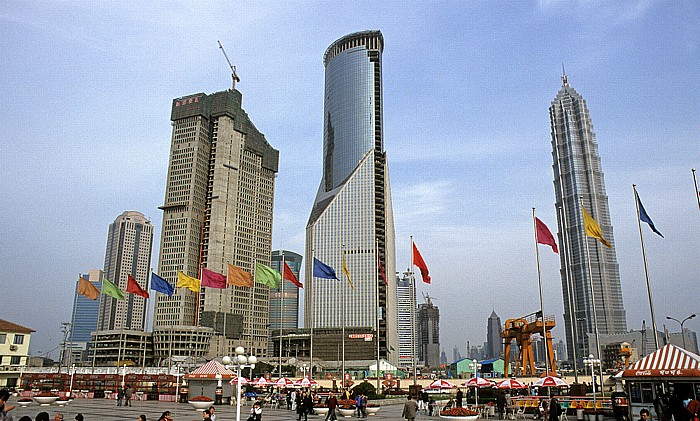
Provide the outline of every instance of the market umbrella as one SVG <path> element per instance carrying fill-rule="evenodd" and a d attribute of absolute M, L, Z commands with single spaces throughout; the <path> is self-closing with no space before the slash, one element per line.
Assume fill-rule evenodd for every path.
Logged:
<path fill-rule="evenodd" d="M 272 384 L 271 382 L 263 377 L 260 377 L 252 382 L 252 385 L 259 387 L 264 387 L 269 385 Z"/>
<path fill-rule="evenodd" d="M 456 386 L 447 380 L 439 379 L 431 383 L 428 387 L 430 389 L 448 389 L 455 388 Z"/>
<path fill-rule="evenodd" d="M 315 380 L 305 377 L 294 382 L 294 385 L 300 387 L 316 387 L 319 385 L 318 384 Z"/>
<path fill-rule="evenodd" d="M 533 385 L 540 387 L 568 387 L 568 384 L 560 378 L 552 376 L 546 376 L 536 381 Z"/>
<path fill-rule="evenodd" d="M 233 377 L 228 383 L 232 385 L 238 383 L 239 379 L 239 377 Z M 239 384 L 244 385 L 246 385 L 250 382 L 244 377 L 240 377 L 241 383 Z"/>
<path fill-rule="evenodd" d="M 515 379 L 511 378 L 499 382 L 496 387 L 499 389 L 520 389 L 528 387 L 524 384 Z"/>
<path fill-rule="evenodd" d="M 484 378 L 480 377 L 473 377 L 461 385 L 472 388 L 475 388 L 475 404 L 478 405 L 478 389 L 482 387 L 487 387 L 492 385 L 492 382 Z"/>
<path fill-rule="evenodd" d="M 274 382 L 274 385 L 280 388 L 290 387 L 294 385 L 293 381 L 287 378 L 281 377 L 283 378 L 281 378 Z"/>

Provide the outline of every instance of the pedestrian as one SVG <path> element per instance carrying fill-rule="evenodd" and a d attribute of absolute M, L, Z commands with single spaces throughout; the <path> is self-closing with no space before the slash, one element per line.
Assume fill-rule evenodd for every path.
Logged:
<path fill-rule="evenodd" d="M 2 389 L 0 392 L 0 419 L 8 421 L 12 421 L 13 418 L 11 414 L 7 413 L 16 407 L 13 405 L 6 405 L 6 403 L 10 397 L 10 393 L 8 389 Z"/>
<path fill-rule="evenodd" d="M 145 415 L 141 414 L 142 415 L 139 415 L 138 421 L 147 421 L 147 419 Z"/>
<path fill-rule="evenodd" d="M 159 421 L 171 421 L 172 419 L 170 411 L 164 411 L 158 420 Z"/>
<path fill-rule="evenodd" d="M 63 414 L 59 413 L 55 413 L 54 417 L 54 421 L 63 421 L 64 419 Z"/>
<path fill-rule="evenodd" d="M 548 407 L 548 411 L 549 415 L 548 420 L 551 421 L 559 421 L 559 418 L 562 412 L 562 408 L 558 400 L 552 393 Z"/>
<path fill-rule="evenodd" d="M 503 391 L 500 391 L 497 396 L 496 405 L 497 403 L 497 408 L 499 416 L 498 415 L 499 420 L 503 420 L 504 418 L 504 413 L 506 404 L 506 400 L 505 395 Z"/>
<path fill-rule="evenodd" d="M 75 416 L 75 420 L 78 421 L 84 421 L 84 416 L 80 413 L 79 413 Z"/>
<path fill-rule="evenodd" d="M 304 391 L 300 391 L 296 396 L 295 405 L 296 403 L 296 412 L 298 416 L 296 420 L 301 421 L 303 415 L 305 415 L 304 405 L 305 393 Z"/>
<path fill-rule="evenodd" d="M 121 407 L 122 405 L 123 400 L 124 396 L 124 389 L 120 387 L 118 387 L 117 390 L 117 399 L 116 406 Z"/>
<path fill-rule="evenodd" d="M 650 414 L 648 409 L 644 408 L 643 407 L 640 411 L 639 416 L 640 416 L 639 421 L 648 421 L 649 419 Z"/>
<path fill-rule="evenodd" d="M 433 416 L 433 412 L 435 408 L 436 402 L 435 400 L 431 398 L 428 403 L 428 414 L 429 416 Z"/>
<path fill-rule="evenodd" d="M 50 420 L 48 412 L 42 412 L 38 413 L 36 417 L 35 416 L 35 421 L 50 421 Z"/>
<path fill-rule="evenodd" d="M 336 397 L 333 392 L 330 392 L 329 395 L 327 402 L 328 408 L 329 410 L 326 417 L 326 420 L 331 421 L 337 421 L 336 413 L 336 409 L 338 405 L 338 401 Z"/>
<path fill-rule="evenodd" d="M 210 419 L 213 421 L 217 420 L 216 419 L 215 411 L 215 407 L 214 406 L 210 406 L 209 409 L 210 415 Z"/>
<path fill-rule="evenodd" d="M 463 404 L 463 393 L 461 389 L 458 389 L 456 396 L 456 407 L 457 407 L 461 408 Z"/>
<path fill-rule="evenodd" d="M 360 394 L 358 394 L 355 399 L 355 401 L 358 419 L 362 417 L 362 395 Z"/>
<path fill-rule="evenodd" d="M 410 421 L 415 421 L 417 410 L 418 412 L 418 406 L 416 402 L 412 400 L 410 393 L 407 397 L 407 400 L 404 406 L 402 413 L 402 417 Z"/>
<path fill-rule="evenodd" d="M 21 421 L 32 421 L 31 417 L 27 416 L 23 416 L 18 420 Z"/>
<path fill-rule="evenodd" d="M 429 400 L 428 396 L 427 391 L 423 390 L 421 394 L 421 399 L 419 405 L 420 409 L 421 409 L 427 412 L 428 408 L 428 404 Z"/>
<path fill-rule="evenodd" d="M 133 393 L 133 391 L 130 385 L 126 385 L 124 393 L 124 397 L 125 401 L 124 402 L 124 406 L 128 406 L 131 407 L 131 400 Z"/>
<path fill-rule="evenodd" d="M 287 390 L 286 397 L 287 410 L 291 410 L 292 408 L 292 392 Z"/>
<path fill-rule="evenodd" d="M 258 401 L 256 401 L 250 411 L 250 415 L 248 419 L 248 421 L 261 421 L 262 413 L 262 402 Z"/>
<path fill-rule="evenodd" d="M 211 414 L 209 410 L 207 409 L 202 412 L 202 419 L 205 420 L 210 420 Z"/>

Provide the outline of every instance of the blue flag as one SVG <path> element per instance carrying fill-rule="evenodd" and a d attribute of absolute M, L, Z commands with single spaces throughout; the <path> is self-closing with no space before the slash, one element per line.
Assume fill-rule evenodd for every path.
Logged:
<path fill-rule="evenodd" d="M 656 228 L 650 217 L 648 215 L 645 209 L 642 204 L 641 200 L 635 188 L 635 194 L 637 201 L 639 209 L 639 220 L 648 224 L 652 230 L 654 232 L 663 238 L 664 237 Z"/>
<path fill-rule="evenodd" d="M 154 273 L 152 273 L 151 282 L 151 289 L 155 291 L 160 292 L 172 296 L 174 293 L 174 287 L 167 281 Z"/>
<path fill-rule="evenodd" d="M 329 279 L 334 279 L 338 280 L 335 270 L 331 267 L 323 263 L 316 258 L 314 258 L 313 276 L 318 278 Z"/>

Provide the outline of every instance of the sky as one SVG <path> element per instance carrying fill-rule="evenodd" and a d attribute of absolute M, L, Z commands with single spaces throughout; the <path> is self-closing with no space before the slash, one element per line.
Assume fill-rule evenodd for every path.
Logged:
<path fill-rule="evenodd" d="M 700 3 L 690 0 L 669 2 L 648 0 L 432 1 L 209 1 L 205 2 L 35 1 L 0 1 L 0 144 L 0 189 L 4 197 L 0 227 L 0 285 L 4 299 L 0 317 L 36 330 L 31 339 L 31 353 L 58 355 L 61 322 L 70 321 L 77 274 L 103 267 L 108 225 L 125 210 L 142 211 L 156 227 L 152 265 L 157 268 L 158 250 L 171 135 L 170 108 L 173 98 L 201 92 L 212 93 L 230 88 L 230 70 L 216 42 L 220 39 L 239 74 L 244 108 L 271 145 L 281 152 L 275 188 L 273 247 L 303 252 L 306 223 L 321 176 L 323 119 L 323 52 L 335 39 L 360 30 L 381 30 L 385 40 L 383 59 L 384 141 L 388 157 L 397 240 L 397 271 L 410 266 L 410 235 L 414 238 L 431 271 L 433 284 L 418 286 L 440 309 L 441 347 L 451 356 L 452 347 L 485 342 L 487 319 L 494 309 L 503 321 L 539 310 L 532 211 L 554 231 L 556 226 L 548 107 L 560 88 L 563 64 L 571 85 L 587 100 L 598 142 L 610 208 L 628 326 L 637 330 L 650 315 L 632 187 L 635 183 L 645 206 L 664 239 L 643 228 L 657 324 L 674 332 L 680 329 L 668 316 L 680 319 L 698 311 L 700 216 L 691 169 L 700 167 Z M 544 246 L 540 248 L 545 313 L 556 315 L 555 341 L 564 337 L 562 296 L 558 257 Z M 684 325 L 700 332 L 700 316 Z"/>

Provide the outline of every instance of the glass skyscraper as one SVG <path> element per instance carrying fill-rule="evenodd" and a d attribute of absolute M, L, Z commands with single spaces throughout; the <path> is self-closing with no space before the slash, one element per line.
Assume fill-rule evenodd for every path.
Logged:
<path fill-rule="evenodd" d="M 395 249 L 394 227 L 386 155 L 384 149 L 382 123 L 382 71 L 381 60 L 384 43 L 381 31 L 366 31 L 348 35 L 334 42 L 324 54 L 325 76 L 323 164 L 323 175 L 307 226 L 305 278 L 305 326 L 317 328 L 365 327 L 377 331 L 377 318 L 380 346 L 380 355 L 394 364 L 398 362 L 398 346 L 396 314 Z M 314 257 L 336 269 L 341 282 L 322 279 L 312 279 L 313 261 Z M 353 286 L 348 282 L 342 270 L 343 252 Z M 385 271 L 388 282 L 383 281 L 379 273 L 379 261 Z"/>
<path fill-rule="evenodd" d="M 562 87 L 549 107 L 553 156 L 553 166 L 558 226 L 558 238 L 561 248 L 560 254 L 568 356 L 572 360 L 575 343 L 579 360 L 596 347 L 595 342 L 589 344 L 589 336 L 595 341 L 595 335 L 586 334 L 595 332 L 594 323 L 596 318 L 599 334 L 619 333 L 626 331 L 626 317 L 623 305 L 619 272 L 614 245 L 614 240 L 601 162 L 590 116 L 586 101 L 569 84 L 565 72 L 562 78 Z M 594 238 L 585 236 L 581 198 L 586 211 L 600 224 L 604 238 L 614 246 L 608 249 Z M 587 259 L 586 241 L 590 256 L 590 266 Z M 593 290 L 591 295 L 591 277 Z"/>

